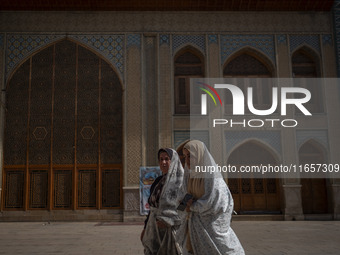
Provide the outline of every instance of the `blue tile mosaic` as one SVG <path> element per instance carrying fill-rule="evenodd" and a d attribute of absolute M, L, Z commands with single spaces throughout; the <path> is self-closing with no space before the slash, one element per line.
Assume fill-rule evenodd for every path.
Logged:
<path fill-rule="evenodd" d="M 227 154 L 228 158 L 229 156 L 234 149 L 239 145 L 246 141 L 255 140 L 262 142 L 267 145 L 277 153 L 277 155 L 280 155 L 282 150 L 281 149 L 281 136 L 280 131 L 225 131 L 225 137 L 227 150 Z"/>
<path fill-rule="evenodd" d="M 127 47 L 136 46 L 139 48 L 141 47 L 141 35 L 139 34 L 128 34 L 127 37 Z"/>
<path fill-rule="evenodd" d="M 6 58 L 6 76 L 7 78 L 17 65 L 23 60 L 32 54 L 32 53 L 48 44 L 58 40 L 64 37 L 63 35 L 38 35 L 16 34 L 7 35 L 6 42 L 7 40 Z"/>
<path fill-rule="evenodd" d="M 271 60 L 274 65 L 275 63 L 275 53 L 274 36 L 272 35 L 220 35 L 221 55 L 221 62 L 224 63 L 227 59 L 230 56 L 239 50 L 245 47 L 250 47 L 258 50 L 267 56 Z"/>
<path fill-rule="evenodd" d="M 173 35 L 172 38 L 172 49 L 174 54 L 178 49 L 188 45 L 191 45 L 198 48 L 205 56 L 206 52 L 206 49 L 205 36 L 203 35 Z"/>
<path fill-rule="evenodd" d="M 318 53 L 320 54 L 321 50 L 320 45 L 319 35 L 291 35 L 289 36 L 290 48 L 290 52 L 291 54 L 298 48 L 304 45 L 308 46 L 312 48 Z"/>
<path fill-rule="evenodd" d="M 161 34 L 159 37 L 159 44 L 160 46 L 164 44 L 165 44 L 169 46 L 170 44 L 170 37 L 169 35 Z"/>
<path fill-rule="evenodd" d="M 71 35 L 69 37 L 81 42 L 85 44 L 97 52 L 117 68 L 117 70 L 122 76 L 124 72 L 124 35 Z"/>

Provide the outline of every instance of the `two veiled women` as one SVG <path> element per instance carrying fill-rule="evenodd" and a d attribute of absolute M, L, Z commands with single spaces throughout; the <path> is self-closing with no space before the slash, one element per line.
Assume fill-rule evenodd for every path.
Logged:
<path fill-rule="evenodd" d="M 212 169 L 217 169 L 217 165 L 204 144 L 200 141 L 196 140 L 192 140 L 185 144 L 183 151 L 185 158 L 185 169 L 190 172 L 187 184 L 187 192 L 193 195 L 194 199 L 188 203 L 187 212 L 188 210 L 188 227 L 186 248 L 189 252 L 198 255 L 232 254 L 239 255 L 245 254 L 243 248 L 236 235 L 230 226 L 233 209 L 233 198 L 220 172 L 206 172 L 197 170 Z"/>

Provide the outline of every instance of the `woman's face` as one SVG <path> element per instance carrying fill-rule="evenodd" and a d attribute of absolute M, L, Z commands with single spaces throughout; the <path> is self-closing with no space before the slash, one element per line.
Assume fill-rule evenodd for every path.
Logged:
<path fill-rule="evenodd" d="M 159 158 L 159 165 L 162 172 L 164 174 L 168 173 L 169 168 L 170 166 L 171 160 L 169 156 L 166 152 L 161 152 Z"/>
<path fill-rule="evenodd" d="M 191 153 L 187 150 L 187 149 L 183 149 L 183 154 L 185 158 L 185 162 L 189 170 L 190 168 L 191 170 L 191 165 L 190 163 L 194 164 L 192 165 L 196 165 L 196 158 L 189 154 Z M 192 166 L 194 167 L 196 166 Z"/>

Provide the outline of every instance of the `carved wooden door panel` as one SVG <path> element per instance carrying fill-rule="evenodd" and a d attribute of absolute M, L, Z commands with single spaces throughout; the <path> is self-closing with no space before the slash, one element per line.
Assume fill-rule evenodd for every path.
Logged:
<path fill-rule="evenodd" d="M 234 201 L 234 210 L 239 213 L 276 213 L 280 212 L 280 199 L 279 186 L 278 179 L 274 179 L 244 178 L 238 179 L 229 179 L 228 184 L 232 194 Z"/>
<path fill-rule="evenodd" d="M 118 208 L 121 206 L 122 154 L 122 92 L 120 80 L 111 66 L 89 50 L 69 40 L 63 40 L 44 49 L 32 56 L 21 65 L 9 80 L 6 91 L 7 99 L 7 111 L 5 127 L 4 162 L 4 197 L 1 208 L 11 210 L 46 209 Z"/>

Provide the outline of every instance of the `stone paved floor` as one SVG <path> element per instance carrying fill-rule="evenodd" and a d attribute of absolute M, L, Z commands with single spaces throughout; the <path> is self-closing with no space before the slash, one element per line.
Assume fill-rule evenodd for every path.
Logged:
<path fill-rule="evenodd" d="M 141 224 L 133 225 L 129 224 L 104 222 L 100 223 L 94 222 L 54 222 L 49 224 L 45 222 L 17 222 L 13 223 L 0 223 L 0 254 L 77 254 L 81 255 L 88 254 L 125 254 L 134 255 L 143 254 L 143 249 L 139 239 L 140 232 L 142 228 Z M 232 223 L 232 227 L 238 236 L 245 249 L 247 255 L 284 255 L 288 254 L 301 255 L 340 255 L 340 221 L 236 221 Z"/>

